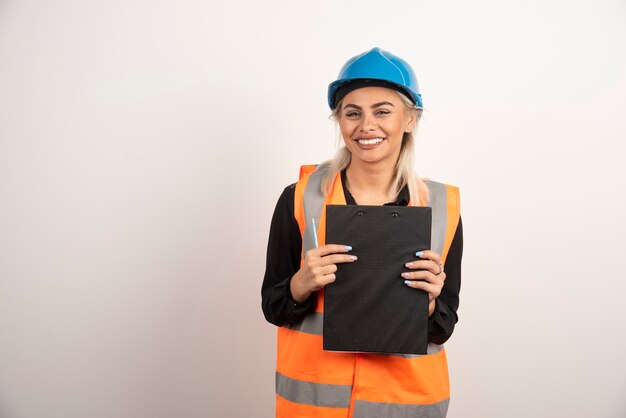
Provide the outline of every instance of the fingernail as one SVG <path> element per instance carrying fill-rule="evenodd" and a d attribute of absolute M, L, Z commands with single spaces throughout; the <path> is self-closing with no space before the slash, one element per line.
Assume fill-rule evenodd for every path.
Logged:
<path fill-rule="evenodd" d="M 411 281 L 409 280 L 405 280 L 404 283 L 406 285 L 410 285 L 411 283 Z"/>
<path fill-rule="evenodd" d="M 409 277 L 409 273 L 408 272 L 404 272 L 400 274 L 402 275 L 400 276 L 407 278 Z"/>
<path fill-rule="evenodd" d="M 423 251 L 418 251 L 420 252 L 416 252 L 415 255 L 419 257 L 423 255 Z"/>
<path fill-rule="evenodd" d="M 352 247 L 350 246 L 345 246 L 346 251 L 348 251 L 352 250 Z"/>
<path fill-rule="evenodd" d="M 411 262 L 408 262 L 404 265 L 406 266 L 404 267 L 411 268 L 412 264 Z"/>
<path fill-rule="evenodd" d="M 352 255 L 351 257 L 350 255 L 350 257 L 352 261 L 356 261 L 357 260 L 357 256 Z"/>

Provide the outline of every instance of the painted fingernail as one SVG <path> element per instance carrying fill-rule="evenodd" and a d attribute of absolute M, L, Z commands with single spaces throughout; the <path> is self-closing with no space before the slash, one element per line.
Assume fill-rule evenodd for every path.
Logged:
<path fill-rule="evenodd" d="M 357 256 L 351 255 L 350 257 L 352 261 L 356 261 L 357 260 Z"/>
<path fill-rule="evenodd" d="M 405 278 L 408 278 L 410 276 L 408 272 L 404 272 L 400 274 L 402 275 L 401 276 Z"/>
<path fill-rule="evenodd" d="M 406 285 L 410 285 L 411 283 L 411 281 L 409 280 L 405 280 L 404 283 Z"/>
<path fill-rule="evenodd" d="M 416 252 L 415 255 L 419 257 L 423 255 L 423 251 L 418 251 L 420 252 Z"/>
<path fill-rule="evenodd" d="M 410 268 L 412 267 L 412 262 L 407 262 L 405 265 L 405 267 Z"/>
<path fill-rule="evenodd" d="M 353 250 L 352 249 L 352 247 L 351 246 L 347 246 L 346 244 L 345 249 L 347 251 Z"/>

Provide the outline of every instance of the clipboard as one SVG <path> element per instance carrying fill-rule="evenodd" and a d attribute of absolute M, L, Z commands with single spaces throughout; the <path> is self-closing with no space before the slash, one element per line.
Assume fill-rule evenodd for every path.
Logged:
<path fill-rule="evenodd" d="M 406 286 L 400 273 L 411 270 L 405 267 L 406 262 L 417 259 L 415 252 L 430 249 L 431 239 L 432 207 L 345 205 L 326 205 L 326 244 L 343 244 L 352 246 L 351 253 L 359 257 L 355 263 L 339 263 L 335 281 L 324 288 L 323 350 L 349 352 L 417 354 L 426 354 L 428 342 L 428 292 Z"/>

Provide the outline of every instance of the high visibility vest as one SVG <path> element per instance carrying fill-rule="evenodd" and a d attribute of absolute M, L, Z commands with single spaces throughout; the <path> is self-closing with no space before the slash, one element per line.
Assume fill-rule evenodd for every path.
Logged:
<path fill-rule="evenodd" d="M 330 352 L 322 350 L 322 332 L 324 304 L 323 289 L 318 292 L 316 309 L 297 322 L 278 328 L 276 382 L 276 418 L 400 418 L 419 417 L 438 418 L 446 416 L 450 396 L 446 353 L 443 346 L 429 343 L 426 355 L 351 353 Z M 346 204 L 340 173 L 335 177 L 331 193 L 324 197 L 320 190 L 321 180 L 328 170 L 323 167 L 314 172 L 316 166 L 303 166 L 295 191 L 294 212 L 303 240 L 303 254 L 315 246 L 312 230 L 314 217 L 319 245 L 325 244 L 325 205 L 330 204 Z M 431 197 L 425 205 L 432 207 L 431 249 L 441 253 L 444 263 L 456 230 L 460 212 L 458 187 L 425 179 Z"/>

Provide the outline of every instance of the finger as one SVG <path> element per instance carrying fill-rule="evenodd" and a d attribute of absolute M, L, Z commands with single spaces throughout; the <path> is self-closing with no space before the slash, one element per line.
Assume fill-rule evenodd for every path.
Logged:
<path fill-rule="evenodd" d="M 320 276 L 316 282 L 315 290 L 319 290 L 336 280 L 336 275 L 333 273 L 322 276 Z"/>
<path fill-rule="evenodd" d="M 416 255 L 417 256 L 423 259 L 429 259 L 436 263 L 438 265 L 442 263 L 441 257 L 439 253 L 435 251 L 431 250 L 422 250 L 424 251 L 417 252 Z"/>
<path fill-rule="evenodd" d="M 407 286 L 412 288 L 424 290 L 430 293 L 438 292 L 439 291 L 439 287 L 433 284 L 424 281 L 414 280 L 405 280 L 404 283 Z"/>
<path fill-rule="evenodd" d="M 329 265 L 318 267 L 317 274 L 323 275 L 327 275 L 335 273 L 337 270 L 337 265 L 335 264 L 331 264 Z"/>
<path fill-rule="evenodd" d="M 419 271 L 404 272 L 400 274 L 403 278 L 411 280 L 426 280 L 427 282 L 434 283 L 441 281 L 440 277 L 427 270 L 421 270 Z"/>
<path fill-rule="evenodd" d="M 320 272 L 329 273 L 331 271 L 324 270 L 320 270 L 324 267 L 334 265 L 341 263 L 346 263 L 353 262 L 357 260 L 357 256 L 345 254 L 332 254 L 327 256 L 319 258 L 314 257 L 312 258 L 305 258 L 305 259 L 302 265 L 302 269 L 307 270 L 314 276 L 320 275 Z"/>
<path fill-rule="evenodd" d="M 343 254 L 331 254 L 314 261 L 318 266 L 326 266 L 331 264 L 344 263 L 353 262 L 357 260 L 357 256 L 353 255 Z"/>
<path fill-rule="evenodd" d="M 430 270 L 431 267 L 433 262 L 430 260 L 414 260 L 409 262 L 405 263 L 405 267 L 412 269 L 415 269 Z M 438 269 L 434 272 L 435 274 L 438 270 Z"/>
<path fill-rule="evenodd" d="M 420 281 L 416 281 L 406 280 L 404 283 L 405 285 L 414 289 L 419 289 L 427 292 L 429 296 L 429 300 L 436 299 L 440 294 L 441 288 L 435 285 L 426 282 Z"/>
<path fill-rule="evenodd" d="M 443 265 L 440 264 L 435 262 L 435 261 L 430 260 L 430 264 L 429 269 L 432 273 L 436 275 L 440 275 L 443 271 Z"/>
<path fill-rule="evenodd" d="M 352 250 L 352 247 L 350 246 L 338 244 L 327 244 L 310 250 L 306 253 L 310 255 L 310 256 L 321 257 L 334 253 L 344 253 Z"/>
<path fill-rule="evenodd" d="M 421 268 L 427 269 L 433 273 L 433 274 L 438 275 L 443 271 L 443 266 L 441 260 L 441 256 L 437 252 L 430 250 L 424 250 L 416 253 L 416 257 L 417 256 L 422 258 L 420 265 Z M 417 263 L 416 261 L 412 263 Z"/>
<path fill-rule="evenodd" d="M 406 267 L 414 269 L 419 269 L 430 272 L 436 275 L 443 270 L 440 266 L 431 260 L 419 260 L 411 262 L 405 264 Z"/>
<path fill-rule="evenodd" d="M 423 281 L 427 283 L 431 284 L 440 288 L 443 288 L 445 280 L 445 276 L 441 275 L 434 275 L 427 272 L 421 272 L 426 274 L 422 275 L 418 274 L 414 275 L 412 271 L 411 273 L 407 274 L 400 275 L 406 280 L 410 280 Z M 414 273 L 420 273 L 419 271 Z"/>

